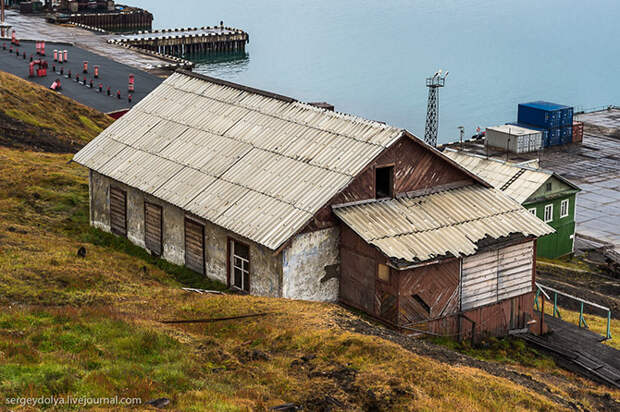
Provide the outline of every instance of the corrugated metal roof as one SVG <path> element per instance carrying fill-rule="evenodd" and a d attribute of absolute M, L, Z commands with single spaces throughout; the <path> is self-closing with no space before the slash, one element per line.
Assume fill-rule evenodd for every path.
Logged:
<path fill-rule="evenodd" d="M 502 190 L 507 195 L 518 202 L 523 203 L 549 179 L 554 176 L 553 172 L 524 166 L 519 166 L 501 161 L 496 159 L 488 159 L 484 157 L 445 149 L 444 154 L 468 170 L 484 179 L 494 187 Z M 519 174 L 514 181 L 507 185 L 510 180 L 517 175 Z"/>
<path fill-rule="evenodd" d="M 217 80 L 176 72 L 133 108 L 74 156 L 75 161 L 102 174 L 158 197 L 249 239 L 275 250 L 298 231 L 316 212 L 349 183 L 369 162 L 403 135 L 405 131 L 381 123 L 322 109 L 281 96 Z"/>
<path fill-rule="evenodd" d="M 552 228 L 530 213 L 516 202 L 504 195 L 499 190 L 476 185 L 470 185 L 421 196 L 382 200 L 352 205 L 334 206 L 334 213 L 346 224 L 367 242 L 377 247 L 389 257 L 410 262 L 423 261 L 446 255 L 461 256 L 474 254 L 477 250 L 477 242 L 486 237 L 498 238 L 517 233 L 525 235 L 541 236 L 554 232 Z"/>

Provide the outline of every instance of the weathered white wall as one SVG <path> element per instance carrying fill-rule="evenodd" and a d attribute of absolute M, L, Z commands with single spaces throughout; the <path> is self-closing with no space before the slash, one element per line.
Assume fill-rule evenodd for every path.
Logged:
<path fill-rule="evenodd" d="M 339 228 L 329 228 L 323 230 L 300 234 L 295 237 L 292 242 L 282 253 L 283 269 L 283 297 L 297 299 L 320 301 L 334 301 L 338 300 L 339 284 L 338 276 L 329 276 L 334 273 L 339 273 L 338 266 L 340 262 L 339 251 Z"/>
<path fill-rule="evenodd" d="M 185 259 L 185 212 L 181 209 L 161 200 L 95 172 L 90 173 L 90 191 L 91 225 L 110 233 L 109 189 L 111 184 L 127 192 L 127 238 L 133 243 L 141 247 L 145 248 L 144 215 L 144 201 L 162 206 L 163 215 L 163 258 L 175 264 L 184 265 Z M 279 297 L 281 293 L 282 261 L 280 255 L 274 256 L 272 251 L 258 244 L 242 239 L 237 239 L 250 245 L 250 293 L 256 295 Z M 227 241 L 235 235 L 220 227 L 205 221 L 201 221 L 205 226 L 205 262 L 206 274 L 209 278 L 227 284 Z"/>

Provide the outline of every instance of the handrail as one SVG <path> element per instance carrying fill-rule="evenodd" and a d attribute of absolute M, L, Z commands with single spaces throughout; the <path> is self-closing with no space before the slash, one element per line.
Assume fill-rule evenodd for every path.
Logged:
<path fill-rule="evenodd" d="M 540 310 L 538 298 L 542 292 L 543 296 L 542 302 L 543 306 L 543 310 L 541 314 L 541 321 L 544 314 L 544 300 L 545 296 L 550 302 L 552 300 L 545 290 L 552 292 L 554 296 L 553 301 L 553 312 L 552 316 L 562 319 L 557 302 L 558 295 L 564 296 L 580 302 L 579 323 L 579 327 L 589 328 L 584 317 L 584 304 L 603 310 L 607 312 L 607 324 L 605 340 L 612 338 L 610 329 L 611 325 L 611 309 L 607 307 L 586 300 L 558 290 L 535 282 L 537 289 L 534 301 L 537 310 Z"/>

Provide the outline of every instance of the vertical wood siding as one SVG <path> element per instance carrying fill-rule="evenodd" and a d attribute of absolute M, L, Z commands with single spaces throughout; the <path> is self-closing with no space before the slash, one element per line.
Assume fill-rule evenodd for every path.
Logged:
<path fill-rule="evenodd" d="M 187 218 L 185 220 L 185 262 L 186 266 L 195 271 L 201 273 L 205 273 L 205 261 L 204 238 L 204 226 Z"/>
<path fill-rule="evenodd" d="M 111 186 L 110 189 L 110 226 L 113 233 L 123 236 L 127 235 L 127 192 Z"/>
<path fill-rule="evenodd" d="M 162 207 L 151 203 L 145 202 L 145 247 L 157 255 L 162 255 L 163 224 L 162 217 Z"/>

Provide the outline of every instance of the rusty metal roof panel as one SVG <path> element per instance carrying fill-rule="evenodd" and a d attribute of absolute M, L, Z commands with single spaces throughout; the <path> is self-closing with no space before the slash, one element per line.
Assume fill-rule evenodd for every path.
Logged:
<path fill-rule="evenodd" d="M 404 134 L 402 129 L 349 115 L 327 111 L 289 98 L 225 82 L 184 73 L 175 73 L 125 115 L 102 133 L 74 157 L 76 161 L 98 172 L 159 197 L 256 242 L 275 249 L 292 236 L 323 206 L 350 182 L 375 157 Z"/>
<path fill-rule="evenodd" d="M 423 261 L 445 255 L 462 256 L 474 254 L 477 250 L 477 242 L 487 237 L 496 239 L 517 233 L 539 237 L 554 232 L 552 228 L 530 213 L 516 202 L 496 189 L 473 185 L 420 196 L 375 201 L 366 203 L 338 206 L 334 206 L 334 213 L 367 242 L 376 246 L 391 258 L 400 259 L 412 262 Z"/>

